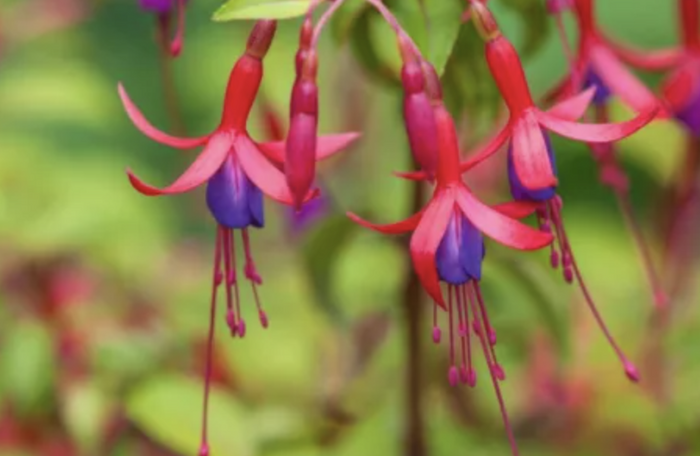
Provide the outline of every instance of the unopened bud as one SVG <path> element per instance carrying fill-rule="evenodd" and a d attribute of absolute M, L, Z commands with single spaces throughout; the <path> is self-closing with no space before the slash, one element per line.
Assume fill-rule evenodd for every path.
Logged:
<path fill-rule="evenodd" d="M 301 75 L 304 63 L 308 56 L 311 44 L 313 32 L 313 25 L 311 19 L 307 18 L 304 22 L 300 31 L 299 44 L 299 48 L 295 56 L 295 64 L 296 78 L 298 79 Z"/>
<path fill-rule="evenodd" d="M 315 82 L 316 80 L 318 65 L 318 57 L 316 51 L 310 48 L 306 54 L 300 69 L 299 76 L 302 80 L 309 81 Z"/>
<path fill-rule="evenodd" d="M 249 36 L 246 47 L 247 54 L 258 59 L 262 59 L 267 53 L 270 47 L 276 31 L 277 24 L 277 20 L 260 20 L 255 23 L 254 27 Z"/>
<path fill-rule="evenodd" d="M 484 4 L 477 1 L 472 3 L 471 8 L 472 12 L 471 14 L 477 31 L 484 41 L 491 41 L 499 37 L 501 33 L 497 23 L 492 13 Z"/>
<path fill-rule="evenodd" d="M 416 61 L 417 58 L 414 52 L 411 44 L 408 37 L 406 37 L 403 33 L 399 33 L 397 37 L 399 50 L 403 63 L 405 64 Z"/>
<path fill-rule="evenodd" d="M 294 83 L 290 109 L 290 127 L 286 143 L 285 173 L 287 182 L 293 197 L 295 208 L 299 210 L 313 183 L 316 171 L 316 149 L 318 114 L 318 90 L 315 82 L 302 79 Z"/>
<path fill-rule="evenodd" d="M 401 76 L 404 93 L 404 101 L 403 106 L 404 122 L 411 150 L 415 160 L 421 168 L 431 177 L 436 171 L 438 156 L 438 140 L 437 129 L 433 107 L 426 91 L 425 78 L 420 64 L 416 62 L 404 63 Z"/>

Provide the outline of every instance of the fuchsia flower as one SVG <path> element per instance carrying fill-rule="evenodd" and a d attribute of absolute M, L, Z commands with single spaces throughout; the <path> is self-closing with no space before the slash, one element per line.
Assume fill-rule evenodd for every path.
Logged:
<path fill-rule="evenodd" d="M 599 30 L 595 17 L 594 0 L 573 0 L 574 8 L 580 34 L 579 45 L 576 55 L 572 57 L 572 73 L 568 76 L 557 86 L 552 94 L 555 99 L 575 93 L 582 87 L 596 87 L 593 103 L 604 104 L 611 95 L 616 95 L 628 106 L 638 113 L 645 113 L 660 106 L 660 102 L 623 64 L 620 60 L 624 53 Z M 661 109 L 659 115 L 666 115 Z"/>
<path fill-rule="evenodd" d="M 654 51 L 639 50 L 617 44 L 616 49 L 621 58 L 631 65 L 640 69 L 653 71 L 664 70 L 671 70 L 661 86 L 661 92 L 662 98 L 670 112 L 680 121 L 693 136 L 700 137 L 700 2 L 696 0 L 678 0 L 680 25 L 681 43 L 679 47 Z"/>
<path fill-rule="evenodd" d="M 347 213 L 351 219 L 364 226 L 382 233 L 397 234 L 412 232 L 410 251 L 414 268 L 423 286 L 435 303 L 433 339 L 438 344 L 441 339 L 441 331 L 437 322 L 437 306 L 448 311 L 450 358 L 448 378 L 452 385 L 462 382 L 471 386 L 476 386 L 476 373 L 473 367 L 471 352 L 471 333 L 473 329 L 482 347 L 514 453 L 517 449 L 498 384 L 506 376 L 495 355 L 496 333 L 489 321 L 479 285 L 485 249 L 482 233 L 507 246 L 522 250 L 540 249 L 553 241 L 551 234 L 536 230 L 513 219 L 531 214 L 537 205 L 529 202 L 515 202 L 498 205 L 492 208 L 479 201 L 461 180 L 457 134 L 453 120 L 439 98 L 433 98 L 430 107 L 435 120 L 438 157 L 435 178 L 436 186 L 431 200 L 422 211 L 401 222 L 387 225 L 376 225 L 364 220 L 352 213 Z M 448 299 L 444 298 L 439 282 L 447 283 Z M 457 351 L 461 356 L 461 361 L 457 362 Z"/>
<path fill-rule="evenodd" d="M 241 230 L 245 262 L 243 270 L 253 289 L 259 318 L 263 328 L 268 326 L 268 318 L 260 303 L 257 287 L 262 281 L 253 261 L 250 245 L 248 227 L 262 228 L 264 224 L 263 194 L 285 204 L 292 204 L 292 196 L 282 174 L 269 160 L 283 164 L 284 142 L 257 144 L 249 136 L 246 129 L 247 120 L 259 88 L 263 74 L 262 60 L 269 48 L 276 29 L 276 21 L 263 20 L 257 22 L 248 40 L 245 53 L 236 63 L 231 73 L 226 93 L 221 123 L 212 134 L 196 138 L 178 138 L 159 131 L 148 122 L 132 102 L 120 83 L 119 92 L 127 114 L 140 131 L 155 141 L 179 149 L 190 149 L 204 145 L 203 150 L 191 166 L 170 186 L 160 189 L 144 183 L 127 169 L 131 185 L 142 194 L 152 196 L 184 193 L 207 182 L 206 199 L 210 212 L 218 224 L 214 266 L 209 343 L 205 393 L 203 434 L 200 455 L 207 455 L 206 421 L 217 289 L 225 279 L 227 309 L 226 320 L 232 334 L 243 337 L 247 329 L 241 312 L 235 258 L 234 230 Z M 318 159 L 337 152 L 355 139 L 355 133 L 318 138 Z M 305 194 L 305 201 L 317 196 L 317 189 Z"/>
<path fill-rule="evenodd" d="M 173 57 L 177 57 L 181 52 L 184 38 L 185 16 L 185 0 L 139 0 L 140 7 L 144 10 L 157 14 L 160 39 L 162 43 L 166 43 L 170 41 L 169 52 Z M 172 19 L 175 15 L 177 19 L 176 32 L 171 42 L 168 37 L 169 37 Z"/>
<path fill-rule="evenodd" d="M 603 332 L 622 363 L 629 378 L 636 381 L 638 377 L 637 370 L 621 351 L 603 321 L 578 269 L 564 226 L 561 212 L 562 202 L 555 192 L 558 182 L 556 175 L 555 158 L 546 129 L 572 139 L 594 143 L 608 143 L 631 135 L 652 120 L 658 111 L 658 107 L 653 107 L 629 121 L 620 123 L 588 124 L 572 122 L 583 114 L 592 98 L 593 88 L 560 103 L 547 112 L 540 111 L 534 104 L 519 57 L 510 43 L 501 33 L 490 11 L 480 3 L 473 2 L 472 13 L 477 27 L 486 41 L 486 58 L 497 85 L 510 111 L 510 122 L 491 143 L 461 165 L 462 171 L 468 170 L 493 154 L 509 139 L 508 156 L 508 176 L 514 200 L 538 205 L 537 214 L 541 232 L 555 234 L 558 246 L 551 244 L 551 262 L 553 267 L 557 267 L 561 261 L 566 282 L 572 282 L 576 278 L 587 303 Z M 426 178 L 425 173 L 399 173 L 403 177 L 417 179 Z"/>

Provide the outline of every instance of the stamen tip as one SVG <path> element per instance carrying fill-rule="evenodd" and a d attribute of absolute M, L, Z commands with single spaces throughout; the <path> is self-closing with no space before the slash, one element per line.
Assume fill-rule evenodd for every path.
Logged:
<path fill-rule="evenodd" d="M 441 340 L 441 331 L 439 327 L 438 326 L 434 326 L 436 327 L 433 327 L 432 336 L 433 341 L 435 344 L 439 344 Z"/>
<path fill-rule="evenodd" d="M 571 268 L 569 267 L 565 267 L 563 271 L 564 274 L 564 278 L 567 283 L 570 284 L 573 282 L 573 272 Z"/>
<path fill-rule="evenodd" d="M 625 373 L 629 380 L 635 383 L 639 383 L 640 379 L 639 373 L 635 365 L 629 361 L 625 360 L 624 365 Z"/>
<path fill-rule="evenodd" d="M 239 337 L 242 338 L 245 336 L 246 332 L 246 326 L 245 321 L 241 318 L 238 323 L 237 328 L 237 332 Z"/>
<path fill-rule="evenodd" d="M 460 378 L 460 376 L 457 367 L 453 366 L 451 366 L 448 373 L 448 379 L 451 386 L 457 386 L 459 382 Z"/>
<path fill-rule="evenodd" d="M 475 387 L 477 383 L 477 379 L 476 372 L 472 369 L 470 369 L 468 373 L 467 382 L 467 383 L 471 388 Z"/>
<path fill-rule="evenodd" d="M 267 329 L 269 324 L 268 316 L 267 316 L 266 312 L 261 310 L 259 313 L 259 317 L 261 324 L 264 329 Z"/>
<path fill-rule="evenodd" d="M 499 364 L 495 364 L 492 368 L 494 374 L 496 378 L 500 381 L 504 381 L 506 378 L 505 372 L 503 368 Z"/>
<path fill-rule="evenodd" d="M 226 312 L 226 322 L 233 336 L 234 334 L 234 337 L 237 331 L 237 327 L 234 313 L 230 310 Z"/>
<path fill-rule="evenodd" d="M 210 452 L 209 451 L 209 447 L 207 444 L 203 443 L 200 447 L 199 451 L 198 452 L 198 456 L 209 456 Z"/>
<path fill-rule="evenodd" d="M 492 346 L 496 345 L 497 341 L 497 337 L 496 332 L 492 329 L 490 329 L 489 332 L 488 336 L 490 345 Z"/>

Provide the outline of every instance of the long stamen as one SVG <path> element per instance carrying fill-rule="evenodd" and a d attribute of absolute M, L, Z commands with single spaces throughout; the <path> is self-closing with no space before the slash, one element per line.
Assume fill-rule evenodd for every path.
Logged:
<path fill-rule="evenodd" d="M 543 203 L 541 207 L 537 209 L 537 218 L 540 231 L 547 233 L 551 233 L 552 231 L 549 214 L 547 207 L 547 203 Z M 549 244 L 550 252 L 550 263 L 552 268 L 556 269 L 559 264 L 559 253 L 557 250 L 554 242 Z"/>
<path fill-rule="evenodd" d="M 493 365 L 494 373 L 498 379 L 502 381 L 505 380 L 505 372 L 502 367 L 498 362 L 495 350 L 496 338 L 496 333 L 489 321 L 486 309 L 479 285 L 477 281 L 473 281 L 471 284 L 478 307 L 482 316 L 482 320 L 484 321 L 484 325 L 489 336 L 489 347 L 493 361 Z"/>
<path fill-rule="evenodd" d="M 467 375 L 467 384 L 473 388 L 476 384 L 476 372 L 472 365 L 471 340 L 471 334 L 469 322 L 469 303 L 468 284 L 461 285 L 463 309 L 465 317 L 466 338 L 467 350 L 467 362 L 468 366 Z"/>
<path fill-rule="evenodd" d="M 455 354 L 454 319 L 453 317 L 454 313 L 453 309 L 454 301 L 453 297 L 454 285 L 448 285 L 448 301 L 449 333 L 450 345 L 449 349 L 450 353 L 450 366 L 448 376 L 449 381 L 452 386 L 456 386 L 459 381 L 459 374 L 456 366 L 455 365 Z"/>
<path fill-rule="evenodd" d="M 490 344 L 487 341 L 481 328 L 480 322 L 478 317 L 479 311 L 478 307 L 474 299 L 470 299 L 470 303 L 475 325 L 480 328 L 478 335 L 483 352 L 494 388 L 499 404 L 500 410 L 511 448 L 513 456 L 518 456 L 519 453 L 504 401 L 491 357 L 491 353 L 489 349 Z"/>
<path fill-rule="evenodd" d="M 562 11 L 558 9 L 551 11 L 554 8 L 549 8 L 551 13 L 554 17 L 559 37 L 562 44 L 563 52 L 569 66 L 572 93 L 576 93 L 580 79 L 579 72 L 576 63 L 576 59 L 570 42 L 566 33 L 566 29 L 564 23 Z M 555 2 L 548 2 L 548 5 Z"/>
<path fill-rule="evenodd" d="M 250 280 L 252 287 L 255 300 L 256 306 L 261 324 L 264 328 L 268 328 L 268 318 L 266 313 L 263 309 L 260 301 L 257 289 L 257 284 L 261 284 L 262 280 L 255 268 L 252 256 L 247 228 L 242 229 L 242 236 L 244 247 L 246 262 L 245 269 L 246 277 Z"/>
<path fill-rule="evenodd" d="M 563 230 L 563 225 L 558 224 L 556 219 L 558 211 L 561 206 L 560 200 L 557 195 L 555 198 L 547 203 L 548 213 L 550 219 L 553 225 L 556 236 L 555 236 L 561 252 L 562 260 L 562 269 L 564 278 L 567 283 L 572 283 L 573 279 L 573 272 L 571 268 L 571 255 L 567 239 Z"/>
<path fill-rule="evenodd" d="M 208 410 L 212 372 L 213 352 L 213 345 L 215 332 L 216 300 L 218 288 L 223 280 L 221 269 L 221 253 L 223 249 L 224 229 L 218 226 L 217 231 L 215 249 L 215 255 L 213 273 L 213 281 L 208 334 L 205 373 L 205 380 L 203 402 L 202 427 L 201 439 L 199 451 L 199 456 L 209 456 L 208 433 Z"/>
<path fill-rule="evenodd" d="M 238 319 L 237 332 L 239 337 L 243 338 L 246 333 L 246 324 L 241 311 L 241 302 L 237 277 L 236 268 L 236 261 L 235 238 L 231 230 L 230 244 L 232 269 L 233 274 L 232 275 L 233 280 L 232 283 L 232 287 L 234 291 L 235 301 L 235 312 Z"/>
<path fill-rule="evenodd" d="M 465 326 L 461 289 L 463 285 L 457 286 L 455 295 L 458 314 L 458 336 L 460 340 L 461 356 L 461 364 L 459 370 L 460 381 L 463 383 L 467 383 L 468 378 L 467 361 L 466 333 L 468 332 L 467 326 Z"/>
<path fill-rule="evenodd" d="M 638 371 L 635 366 L 625 355 L 613 337 L 602 317 L 584 281 L 577 264 L 566 235 L 561 214 L 559 209 L 553 206 L 554 217 L 553 220 L 565 242 L 572 269 L 587 304 L 601 330 L 618 357 L 624 368 L 626 374 L 629 379 L 634 382 L 639 382 L 639 377 Z"/>
<path fill-rule="evenodd" d="M 439 344 L 441 340 L 441 331 L 438 322 L 438 308 L 437 304 L 433 303 L 433 322 L 432 339 L 435 344 Z"/>
<path fill-rule="evenodd" d="M 226 318 L 226 322 L 233 337 L 237 334 L 237 321 L 236 314 L 233 309 L 231 287 L 236 283 L 235 270 L 235 265 L 232 265 L 231 247 L 232 241 L 231 229 L 220 227 L 222 233 L 223 243 L 224 263 L 226 286 L 226 303 L 227 307 Z"/>

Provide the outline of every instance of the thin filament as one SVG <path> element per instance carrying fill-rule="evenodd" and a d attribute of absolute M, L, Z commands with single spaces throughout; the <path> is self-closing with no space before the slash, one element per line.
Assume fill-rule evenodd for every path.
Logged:
<path fill-rule="evenodd" d="M 383 4 L 381 0 L 366 0 L 377 9 L 387 22 L 394 30 L 394 31 L 408 42 L 416 56 L 420 56 L 423 60 L 422 54 L 418 47 L 412 39 L 403 29 L 396 18 L 387 7 Z"/>
<path fill-rule="evenodd" d="M 235 265 L 232 265 L 231 251 L 232 239 L 231 230 L 226 228 L 220 227 L 222 233 L 224 258 L 226 301 L 227 309 L 226 320 L 232 334 L 232 335 L 236 335 L 237 323 L 236 313 L 233 309 L 231 287 L 235 282 Z"/>
<path fill-rule="evenodd" d="M 480 328 L 480 330 L 477 332 L 487 365 L 495 392 L 499 403 L 500 410 L 511 448 L 513 456 L 519 456 L 519 453 L 504 401 L 500 388 L 498 380 L 495 374 L 494 367 L 490 354 L 489 345 L 484 335 L 485 330 L 481 329 L 479 317 L 478 319 L 479 310 L 473 298 L 470 301 L 475 325 Z"/>
<path fill-rule="evenodd" d="M 311 42 L 310 49 L 316 49 L 319 37 L 323 28 L 333 15 L 343 4 L 344 0 L 334 0 L 331 5 L 322 15 L 318 21 L 314 29 Z"/>
<path fill-rule="evenodd" d="M 224 229 L 218 226 L 217 231 L 215 249 L 215 256 L 213 272 L 213 281 L 209 322 L 205 371 L 205 379 L 203 403 L 202 426 L 201 440 L 199 454 L 201 456 L 208 456 L 209 452 L 208 441 L 208 410 L 212 372 L 213 350 L 213 345 L 215 332 L 216 300 L 218 287 L 221 282 L 221 252 L 223 248 Z"/>

